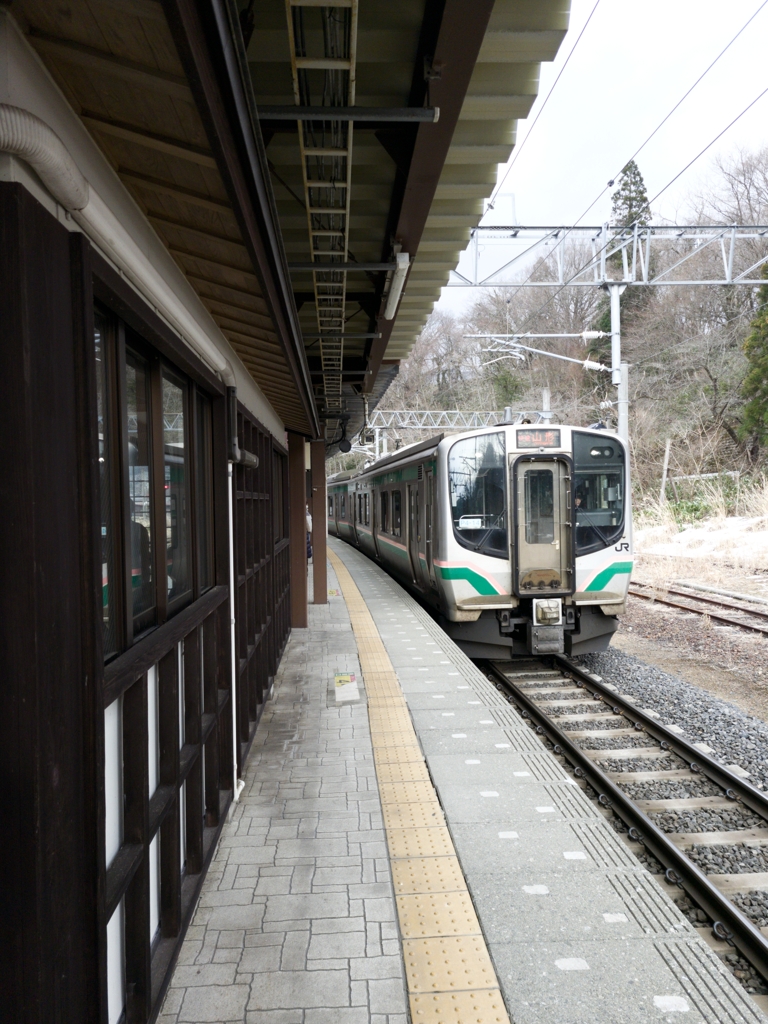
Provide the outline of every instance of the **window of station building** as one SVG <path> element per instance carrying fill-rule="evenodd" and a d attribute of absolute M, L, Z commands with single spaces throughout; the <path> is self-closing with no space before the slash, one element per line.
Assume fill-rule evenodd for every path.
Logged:
<path fill-rule="evenodd" d="M 397 490 L 392 492 L 392 532 L 393 536 L 400 537 L 402 532 L 402 528 L 401 523 L 402 519 L 401 510 L 401 491 Z"/>
<path fill-rule="evenodd" d="M 116 529 L 110 479 L 115 471 L 115 461 L 111 415 L 113 401 L 110 391 L 111 374 L 107 362 L 107 353 L 110 346 L 110 321 L 97 311 L 94 322 L 94 343 L 97 419 L 100 507 L 100 525 L 101 547 L 100 558 L 104 656 L 108 657 L 115 653 L 119 644 L 118 627 L 120 600 L 115 572 L 115 545 Z"/>
<path fill-rule="evenodd" d="M 152 431 L 149 367 L 147 361 L 129 349 L 126 353 L 127 462 L 128 471 L 129 543 L 130 587 L 134 636 L 154 623 L 156 600 L 153 569 L 154 491 L 152 484 L 151 429 Z"/>
<path fill-rule="evenodd" d="M 380 528 L 382 532 L 387 533 L 389 532 L 389 494 L 386 490 L 381 493 L 381 517 Z"/>
<path fill-rule="evenodd" d="M 101 559 L 104 654 L 106 660 L 126 649 L 145 631 L 160 624 L 214 584 L 212 418 L 212 402 L 191 381 L 165 362 L 119 319 L 97 306 L 94 321 L 94 338 L 102 550 Z"/>
<path fill-rule="evenodd" d="M 624 529 L 625 505 L 625 464 L 624 450 L 618 441 L 609 435 L 602 437 L 573 431 L 574 484 L 573 498 L 576 554 L 581 555 L 611 546 L 621 539 Z"/>
<path fill-rule="evenodd" d="M 448 472 L 450 499 L 454 532 L 456 538 L 462 546 L 494 557 L 509 558 L 507 516 L 507 476 L 505 438 L 502 432 L 480 435 L 462 440 L 453 445 L 448 456 Z"/>

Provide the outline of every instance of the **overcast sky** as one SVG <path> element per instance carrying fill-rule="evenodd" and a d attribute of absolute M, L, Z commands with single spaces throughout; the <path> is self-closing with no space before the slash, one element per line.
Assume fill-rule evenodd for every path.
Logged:
<path fill-rule="evenodd" d="M 595 0 L 572 0 L 570 27 L 555 62 L 542 65 L 539 96 L 528 119 L 519 122 L 517 148 L 523 147 L 502 189 L 515 197 L 499 199 L 493 222 L 504 222 L 514 203 L 517 223 L 531 225 L 573 224 L 744 23 L 761 6 L 758 0 L 601 0 L 531 135 L 524 143 L 531 124 L 593 8 Z M 768 36 L 768 4 L 636 159 L 652 199 L 699 151 L 768 86 L 768 64 L 765 53 Z M 767 94 L 653 205 L 654 214 L 686 223 L 685 195 L 710 177 L 716 156 L 726 156 L 738 146 L 755 150 L 768 145 L 768 98 Z M 439 308 L 459 309 L 476 295 L 474 291 L 444 289 Z M 607 192 L 581 223 L 597 225 L 609 217 L 611 192 Z"/>

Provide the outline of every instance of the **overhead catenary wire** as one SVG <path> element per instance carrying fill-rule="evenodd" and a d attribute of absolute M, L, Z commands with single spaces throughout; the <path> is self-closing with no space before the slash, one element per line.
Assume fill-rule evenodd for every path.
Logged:
<path fill-rule="evenodd" d="M 661 195 L 706 152 L 764 96 L 768 93 L 768 87 L 757 96 L 734 118 L 674 176 L 658 191 L 651 202 L 655 201 Z M 538 315 L 592 263 L 596 256 L 606 251 L 618 236 L 614 235 L 604 242 L 596 252 L 561 285 L 535 310 L 528 315 L 519 331 L 523 332 L 532 319 Z M 535 267 L 523 283 L 519 285 L 515 294 L 522 288 L 535 271 Z M 558 246 L 563 241 L 558 240 Z M 569 233 L 565 231 L 564 237 Z"/>
<path fill-rule="evenodd" d="M 628 159 L 623 163 L 622 168 L 636 158 L 639 154 L 669 119 L 698 86 L 706 76 L 719 61 L 768 3 L 768 0 L 762 0 L 759 6 L 735 34 L 686 91 Z M 657 194 L 651 202 L 655 201 L 664 191 L 702 155 L 723 134 L 752 106 L 760 99 L 759 95 L 746 109 L 714 139 L 674 178 Z M 612 187 L 613 182 L 622 173 L 621 168 L 600 191 L 593 201 L 590 203 L 576 220 L 572 226 L 574 227 L 578 225 L 604 195 L 607 190 Z M 498 195 L 498 190 L 505 180 L 508 174 L 511 170 L 519 153 L 530 134 L 529 131 L 509 166 L 501 183 L 494 189 L 494 194 Z M 536 266 L 534 267 L 524 281 L 520 283 L 508 302 L 517 295 L 520 290 L 531 278 L 535 272 Z M 570 232 L 565 230 L 562 237 L 559 239 L 556 247 L 564 243 Z M 583 33 L 583 32 L 594 13 L 594 7 L 581 33 L 576 42 L 577 44 Z M 545 301 L 544 306 L 549 301 L 553 300 L 562 289 L 558 289 L 549 299 Z M 545 103 L 549 98 L 556 83 L 557 85 L 557 79 L 546 98 Z M 534 124 L 543 109 L 544 103 L 534 122 Z M 575 43 L 568 58 L 569 60 L 576 45 Z M 534 317 L 540 310 L 529 315 Z M 488 207 L 492 209 L 492 202 Z M 533 248 L 535 246 L 530 246 L 529 249 Z M 580 273 L 583 267 L 576 274 Z M 565 67 L 564 64 L 561 74 Z M 610 244 L 610 240 L 606 245 Z M 650 208 L 650 201 L 648 205 Z"/>
<path fill-rule="evenodd" d="M 555 89 L 599 5 L 600 0 L 596 1 L 584 25 L 539 109 L 520 146 L 516 148 L 511 162 L 508 166 L 501 181 L 496 186 L 489 201 L 488 209 L 493 209 L 497 198 L 502 187 L 518 158 Z"/>

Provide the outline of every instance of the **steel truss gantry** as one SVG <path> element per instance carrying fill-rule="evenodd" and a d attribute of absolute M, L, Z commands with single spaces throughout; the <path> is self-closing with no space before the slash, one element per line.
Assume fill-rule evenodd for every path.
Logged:
<path fill-rule="evenodd" d="M 768 260 L 768 226 L 722 225 L 702 225 L 622 226 L 606 224 L 599 226 L 520 226 L 478 227 L 473 230 L 468 251 L 472 257 L 472 275 L 453 270 L 448 287 L 595 287 L 611 283 L 634 286 L 760 285 L 766 283 L 757 272 Z M 479 275 L 480 245 L 492 240 L 523 246 L 523 250 L 491 272 Z M 709 262 L 705 268 L 710 274 L 698 273 L 690 261 L 713 248 L 719 255 L 723 274 L 712 274 Z M 536 274 L 525 280 L 509 278 L 509 274 L 534 269 Z M 570 253 L 575 254 L 578 269 L 568 271 Z M 694 269 L 693 275 L 685 276 L 685 269 Z"/>
<path fill-rule="evenodd" d="M 766 280 L 757 274 L 768 261 L 768 226 L 726 225 L 605 225 L 599 226 L 508 226 L 475 228 L 469 244 L 473 270 L 471 277 L 454 270 L 448 287 L 531 288 L 599 287 L 609 293 L 611 320 L 611 381 L 617 388 L 618 435 L 628 441 L 628 364 L 621 360 L 620 296 L 627 287 L 761 286 Z M 522 251 L 482 278 L 479 272 L 481 239 L 495 239 L 522 246 Z M 506 344 L 513 358 L 525 347 L 515 343 L 526 336 L 523 332 L 516 335 L 488 334 L 495 344 L 493 351 Z M 527 273 L 528 277 L 503 280 L 502 275 Z M 707 259 L 713 251 L 719 255 L 719 260 Z"/>

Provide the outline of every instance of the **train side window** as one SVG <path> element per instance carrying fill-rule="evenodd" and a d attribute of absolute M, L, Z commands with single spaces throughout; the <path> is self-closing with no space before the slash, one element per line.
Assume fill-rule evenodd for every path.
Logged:
<path fill-rule="evenodd" d="M 575 551 L 578 556 L 611 546 L 623 537 L 625 512 L 625 486 L 624 449 L 610 434 L 604 438 L 580 432 L 573 432 L 574 483 L 573 504 L 575 515 Z"/>
<path fill-rule="evenodd" d="M 370 496 L 369 492 L 366 492 L 364 497 L 365 497 L 364 507 L 365 513 L 365 524 L 366 526 L 370 525 Z"/>
<path fill-rule="evenodd" d="M 340 519 L 346 519 L 346 495 L 342 493 L 341 498 L 341 508 Z"/>
<path fill-rule="evenodd" d="M 381 493 L 381 515 L 380 528 L 382 532 L 387 533 L 389 532 L 389 494 L 386 490 Z"/>
<path fill-rule="evenodd" d="M 393 536 L 400 537 L 402 532 L 401 521 L 401 491 L 396 490 L 392 492 L 392 532 Z"/>
<path fill-rule="evenodd" d="M 509 558 L 507 514 L 507 475 L 505 437 L 502 431 L 466 438 L 453 444 L 448 456 L 448 476 L 454 535 L 462 546 L 494 557 Z"/>
<path fill-rule="evenodd" d="M 328 496 L 328 514 L 329 518 L 333 518 L 334 512 L 334 503 L 333 496 Z"/>

